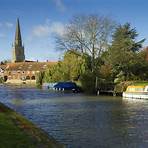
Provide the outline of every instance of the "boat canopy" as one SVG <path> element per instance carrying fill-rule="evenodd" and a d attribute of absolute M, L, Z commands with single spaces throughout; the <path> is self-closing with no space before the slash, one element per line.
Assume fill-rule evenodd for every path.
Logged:
<path fill-rule="evenodd" d="M 126 92 L 145 92 L 145 88 L 147 88 L 148 91 L 148 86 L 141 86 L 143 85 L 139 86 L 141 85 L 137 86 L 131 85 L 133 86 L 128 86 L 126 90 Z"/>

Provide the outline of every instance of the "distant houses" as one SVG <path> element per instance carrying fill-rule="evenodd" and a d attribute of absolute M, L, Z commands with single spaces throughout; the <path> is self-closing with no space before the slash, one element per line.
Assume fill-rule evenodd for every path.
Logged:
<path fill-rule="evenodd" d="M 51 61 L 43 62 L 33 61 L 29 61 L 25 59 L 25 52 L 24 47 L 22 44 L 21 32 L 20 27 L 19 20 L 17 19 L 16 31 L 15 35 L 15 39 L 12 51 L 12 62 L 7 63 L 5 64 L 1 64 L 0 67 L 0 77 L 3 77 L 6 83 L 22 84 L 23 83 L 35 83 L 36 81 L 36 76 L 38 72 L 44 71 L 52 65 L 56 64 L 56 62 L 49 62 Z"/>
<path fill-rule="evenodd" d="M 56 64 L 54 63 L 56 62 L 19 62 L 17 63 L 8 63 L 5 65 L 3 65 L 3 69 L 0 70 L 0 75 L 4 78 L 7 83 L 18 83 L 16 84 L 25 83 L 35 83 L 36 81 L 36 76 L 40 71 L 44 71 L 52 65 Z"/>

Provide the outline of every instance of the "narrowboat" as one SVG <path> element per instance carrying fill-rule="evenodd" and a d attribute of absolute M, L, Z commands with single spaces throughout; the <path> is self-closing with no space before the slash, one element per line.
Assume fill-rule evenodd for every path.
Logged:
<path fill-rule="evenodd" d="M 142 85 L 144 86 L 140 85 L 139 86 L 137 85 L 138 86 L 134 85 L 130 85 L 132 86 L 128 86 L 125 92 L 123 92 L 123 96 L 122 94 L 123 98 L 141 99 L 148 99 L 148 85 Z"/>

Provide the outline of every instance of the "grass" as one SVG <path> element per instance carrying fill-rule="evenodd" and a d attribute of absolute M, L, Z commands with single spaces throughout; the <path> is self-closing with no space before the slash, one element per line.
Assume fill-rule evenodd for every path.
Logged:
<path fill-rule="evenodd" d="M 144 86 L 148 85 L 148 81 L 139 81 L 135 82 L 132 84 L 138 86 L 139 85 Z"/>
<path fill-rule="evenodd" d="M 60 148 L 64 147 L 64 146 L 56 142 L 53 138 L 48 136 L 47 134 L 30 122 L 12 110 L 0 103 L 0 148 Z"/>

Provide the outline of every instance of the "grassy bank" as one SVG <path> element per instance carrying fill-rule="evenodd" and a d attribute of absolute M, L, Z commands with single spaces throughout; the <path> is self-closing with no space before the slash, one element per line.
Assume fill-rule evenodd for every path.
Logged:
<path fill-rule="evenodd" d="M 24 84 L 20 83 L 22 84 L 12 83 L 4 83 L 1 85 L 8 86 L 19 87 L 19 88 L 23 87 L 32 88 L 36 87 L 36 84 Z"/>
<path fill-rule="evenodd" d="M 55 141 L 52 137 L 50 137 L 40 129 L 38 128 L 30 122 L 12 110 L 0 103 L 0 148 L 60 148 L 65 147 Z"/>
<path fill-rule="evenodd" d="M 140 86 L 138 85 L 143 86 L 144 86 L 148 85 L 148 81 L 137 81 L 139 82 L 134 82 L 133 85 Z"/>

